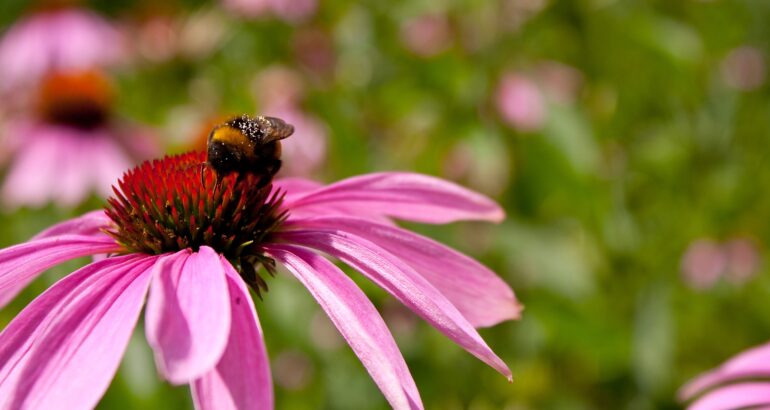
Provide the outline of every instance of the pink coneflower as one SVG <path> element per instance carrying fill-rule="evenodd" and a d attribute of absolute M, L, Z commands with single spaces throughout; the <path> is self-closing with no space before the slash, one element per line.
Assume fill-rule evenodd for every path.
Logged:
<path fill-rule="evenodd" d="M 730 282 L 739 285 L 744 283 L 751 279 L 758 271 L 761 261 L 760 253 L 755 244 L 751 239 L 743 237 L 736 237 L 725 243 L 721 243 L 708 239 L 700 239 L 693 242 L 687 249 L 682 258 L 681 267 L 683 279 L 692 289 L 703 290 L 711 288 L 721 279 L 725 279 Z"/>
<path fill-rule="evenodd" d="M 546 119 L 547 109 L 544 97 L 538 85 L 531 79 L 521 74 L 507 73 L 502 79 L 498 87 L 496 95 L 496 105 L 503 119 L 514 129 L 524 132 L 531 132 L 536 131 L 543 127 Z"/>
<path fill-rule="evenodd" d="M 767 408 L 770 404 L 770 344 L 765 344 L 743 352 L 732 358 L 717 368 L 698 377 L 683 387 L 679 393 L 681 401 L 687 401 L 699 397 L 688 406 L 688 410 L 724 410 L 748 408 Z"/>
<path fill-rule="evenodd" d="M 248 173 L 216 177 L 201 154 L 187 154 L 142 164 L 123 175 L 105 212 L 95 212 L 54 226 L 28 242 L 0 251 L 0 302 L 6 302 L 46 268 L 81 255 L 110 254 L 64 278 L 32 302 L 0 335 L 0 407 L 92 408 L 109 385 L 147 297 L 145 315 L 146 334 L 161 375 L 173 384 L 190 384 L 195 405 L 199 409 L 273 408 L 272 384 L 262 332 L 248 286 L 265 298 L 269 276 L 276 272 L 276 263 L 285 267 L 308 289 L 352 348 L 391 405 L 398 409 L 422 408 L 421 399 L 404 360 L 381 316 L 353 281 L 318 252 L 338 258 L 374 282 L 466 350 L 510 379 L 510 371 L 483 341 L 475 329 L 518 317 L 521 309 L 511 289 L 490 270 L 474 260 L 432 240 L 396 226 L 390 218 L 429 223 L 445 223 L 461 220 L 501 221 L 504 211 L 490 199 L 438 178 L 408 173 L 378 173 L 354 177 L 326 186 L 302 179 L 288 179 L 260 185 L 258 176 Z"/>
<path fill-rule="evenodd" d="M 114 64 L 126 58 L 126 45 L 122 33 L 110 23 L 90 11 L 78 9 L 56 9 L 36 13 L 18 22 L 9 29 L 0 41 L 0 91 L 7 91 L 12 88 L 33 84 L 48 73 L 54 71 L 82 70 Z"/>
<path fill-rule="evenodd" d="M 431 57 L 441 53 L 451 47 L 452 37 L 452 30 L 447 16 L 442 14 L 430 14 L 417 17 L 402 24 L 400 36 L 402 41 L 410 51 L 421 57 Z"/>
<path fill-rule="evenodd" d="M 27 118 L 20 117 L 9 122 L 2 131 L 6 147 L 14 152 L 1 192 L 4 203 L 12 207 L 23 205 L 40 206 L 52 200 L 61 205 L 70 206 L 78 204 L 94 189 L 106 197 L 111 193 L 111 184 L 138 159 L 143 159 L 155 155 L 156 149 L 147 131 L 140 132 L 116 121 L 111 117 L 112 89 L 108 80 L 97 70 L 50 74 L 42 83 Z"/>

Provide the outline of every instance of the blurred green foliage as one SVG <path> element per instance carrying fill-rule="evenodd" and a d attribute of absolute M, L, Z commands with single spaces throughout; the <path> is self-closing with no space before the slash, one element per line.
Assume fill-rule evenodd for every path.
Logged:
<path fill-rule="evenodd" d="M 429 409 L 639 409 L 678 408 L 675 397 L 677 386 L 735 353 L 770 338 L 767 297 L 770 286 L 766 265 L 745 285 L 722 280 L 705 290 L 694 289 L 682 280 L 682 256 L 693 241 L 707 237 L 723 243 L 735 237 L 749 237 L 763 256 L 770 237 L 770 149 L 770 89 L 765 82 L 741 85 L 747 74 L 730 65 L 729 56 L 738 47 L 749 46 L 766 56 L 770 50 L 770 2 L 763 0 L 686 0 L 680 1 L 560 0 L 348 2 L 320 0 L 318 11 L 308 20 L 294 25 L 274 18 L 243 19 L 223 11 L 218 3 L 177 1 L 153 8 L 151 2 L 91 1 L 87 5 L 118 21 L 131 21 L 152 11 L 176 20 L 204 11 L 218 13 L 225 34 L 214 50 L 200 57 L 175 56 L 160 62 L 139 62 L 117 71 L 120 116 L 157 127 L 166 136 L 182 135 L 217 112 L 258 112 L 266 102 L 254 99 L 254 75 L 276 63 L 298 70 L 306 86 L 302 108 L 324 122 L 329 130 L 329 156 L 315 178 L 327 181 L 378 170 L 410 170 L 444 176 L 496 196 L 508 213 L 507 221 L 498 226 L 465 223 L 442 227 L 409 226 L 484 261 L 513 286 L 526 308 L 523 319 L 483 330 L 482 335 L 515 372 L 512 384 L 403 310 L 373 285 L 358 281 L 386 315 Z M 338 338 L 303 287 L 281 274 L 257 308 L 265 329 L 276 382 L 278 409 L 379 409 L 387 405 L 354 355 Z M 157 380 L 149 349 L 138 331 L 119 374 L 102 402 L 101 408 L 191 408 L 186 387 L 174 388 Z M 535 79 L 544 97 L 544 119 L 536 129 L 518 130 L 501 116 L 496 97 L 501 79 L 508 73 Z M 6 213 L 0 222 L 2 246 L 23 241 L 43 227 L 102 203 L 96 199 L 76 210 L 40 209 Z M 425 14 L 443 16 L 448 32 L 441 49 L 423 56 L 410 50 L 404 25 Z M 544 62 L 568 66 L 574 83 L 567 99 L 553 98 L 547 91 L 560 85 L 541 75 Z M 75 263 L 54 269 L 0 314 L 4 323 L 56 278 L 79 265 Z M 19 0 L 2 2 L 0 24 L 8 27 L 29 7 Z M 308 54 L 328 45 L 332 62 L 316 65 Z M 169 151 L 186 149 L 176 138 Z M 767 76 L 767 66 L 759 65 L 759 78 Z"/>

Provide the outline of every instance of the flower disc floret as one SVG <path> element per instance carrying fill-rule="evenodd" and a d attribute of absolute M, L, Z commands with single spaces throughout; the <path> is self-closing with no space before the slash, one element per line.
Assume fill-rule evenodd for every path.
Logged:
<path fill-rule="evenodd" d="M 261 246 L 286 218 L 286 212 L 281 210 L 282 195 L 269 184 L 259 185 L 260 176 L 234 173 L 221 178 L 206 165 L 204 153 L 189 153 L 146 162 L 125 173 L 114 190 L 114 196 L 108 200 L 107 214 L 115 224 L 114 228 L 106 231 L 129 253 L 161 254 L 187 249 L 197 250 L 202 246 L 209 246 L 230 260 L 250 284 L 264 285 L 255 272 L 260 263 L 272 272 L 273 261 L 263 255 Z"/>

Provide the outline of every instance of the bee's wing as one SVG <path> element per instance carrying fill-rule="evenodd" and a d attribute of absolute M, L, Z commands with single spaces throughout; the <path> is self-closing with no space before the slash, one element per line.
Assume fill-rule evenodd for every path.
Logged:
<path fill-rule="evenodd" d="M 263 129 L 264 141 L 266 143 L 281 140 L 286 138 L 293 134 L 295 128 L 281 119 L 273 117 L 261 117 Z"/>

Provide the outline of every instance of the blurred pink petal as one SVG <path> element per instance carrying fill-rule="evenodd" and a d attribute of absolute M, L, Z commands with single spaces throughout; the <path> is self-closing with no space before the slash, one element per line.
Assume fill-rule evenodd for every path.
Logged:
<path fill-rule="evenodd" d="M 280 175 L 305 176 L 310 175 L 326 161 L 327 137 L 327 131 L 324 125 L 318 120 L 294 108 L 273 109 L 269 108 L 265 109 L 265 114 L 281 118 L 295 127 L 294 134 L 281 142 L 282 149 L 283 164 Z"/>
<path fill-rule="evenodd" d="M 679 393 L 680 399 L 684 400 L 688 400 L 708 389 L 729 382 L 752 378 L 770 378 L 770 344 L 765 344 L 748 350 L 739 354 L 727 361 L 719 367 L 697 377 L 682 388 Z"/>
<path fill-rule="evenodd" d="M 488 268 L 471 258 L 428 238 L 397 227 L 377 224 L 367 220 L 347 217 L 320 217 L 314 219 L 294 221 L 292 223 L 306 228 L 323 229 L 336 229 L 357 235 L 378 245 L 407 263 L 439 290 L 463 315 L 474 327 L 485 327 L 494 325 L 505 320 L 519 319 L 522 308 L 510 287 Z"/>
<path fill-rule="evenodd" d="M 16 207 L 26 205 L 39 207 L 51 200 L 63 206 L 73 206 L 84 200 L 93 189 L 107 197 L 112 191 L 111 187 L 134 162 L 108 131 L 100 129 L 87 130 L 51 125 L 39 124 L 24 127 L 26 143 L 20 148 L 12 162 L 2 188 L 2 196 L 9 207 Z"/>
<path fill-rule="evenodd" d="M 90 67 L 110 65 L 122 61 L 126 56 L 126 43 L 120 31 L 101 17 L 84 9 L 65 9 L 34 14 L 18 22 L 9 29 L 0 41 L 0 91 L 7 91 L 12 87 L 27 86 L 36 81 L 48 72 L 85 69 Z"/>
<path fill-rule="evenodd" d="M 4 408 L 93 408 L 107 388 L 118 367 L 131 333 L 137 322 L 150 280 L 150 268 L 154 258 L 128 256 L 94 263 L 63 279 L 29 305 L 0 335 L 0 406 Z"/>
<path fill-rule="evenodd" d="M 770 383 L 766 382 L 746 382 L 721 388 L 705 395 L 687 407 L 688 410 L 722 410 L 745 409 L 765 409 L 770 408 Z"/>
<path fill-rule="evenodd" d="M 207 246 L 203 246 L 195 254 L 184 250 L 159 260 L 156 266 L 146 312 L 146 328 L 147 340 L 154 350 L 159 371 L 166 379 L 175 384 L 187 383 L 212 371 L 219 361 L 227 345 L 230 331 L 230 301 L 224 269 L 217 253 Z"/>
<path fill-rule="evenodd" d="M 353 177 L 332 184 L 297 197 L 290 201 L 286 201 L 285 206 L 294 209 L 317 205 L 334 206 L 359 207 L 369 214 L 374 213 L 406 220 L 428 223 L 446 223 L 461 220 L 485 220 L 499 223 L 504 217 L 504 212 L 496 203 L 487 197 L 471 191 L 453 183 L 430 176 L 410 173 L 394 172 L 385 172 Z"/>
<path fill-rule="evenodd" d="M 260 101 L 266 106 L 276 110 L 280 110 L 295 107 L 301 100 L 303 96 L 305 86 L 302 78 L 298 72 L 288 67 L 275 65 L 268 67 L 260 71 L 254 80 L 253 88 L 257 98 Z M 284 118 L 288 123 L 294 123 Z M 267 112 L 266 115 L 272 115 Z"/>
<path fill-rule="evenodd" d="M 310 292 L 327 314 L 362 362 L 390 404 L 395 409 L 419 409 L 423 408 L 419 394 L 404 360 L 390 333 L 375 308 L 353 281 L 335 266 L 323 258 L 299 247 L 287 245 L 270 245 L 268 252 L 287 267 Z"/>
<path fill-rule="evenodd" d="M 534 81 L 518 74 L 506 74 L 501 81 L 498 87 L 496 98 L 497 107 L 505 121 L 515 129 L 525 132 L 530 132 L 539 130 L 544 124 L 546 116 L 546 106 L 541 91 Z"/>
<path fill-rule="evenodd" d="M 329 254 L 340 259 L 384 289 L 457 344 L 510 379 L 512 374 L 503 361 L 492 352 L 475 329 L 450 301 L 426 280 L 397 257 L 384 250 L 372 242 L 340 230 L 313 230 L 295 223 L 294 228 L 301 227 L 302 230 L 288 231 L 280 234 L 280 239 L 312 248 Z"/>
<path fill-rule="evenodd" d="M 58 264 L 78 257 L 118 251 L 120 247 L 113 239 L 104 235 L 100 237 L 75 235 L 64 235 L 60 236 L 34 240 L 0 250 L 0 308 L 4 307 L 11 300 L 25 287 L 42 272 Z"/>
<path fill-rule="evenodd" d="M 261 328 L 251 296 L 242 279 L 225 258 L 220 259 L 226 273 L 229 291 L 232 324 L 227 347 L 215 369 L 190 384 L 196 409 L 202 410 L 273 409 L 273 389 L 268 357 Z"/>

